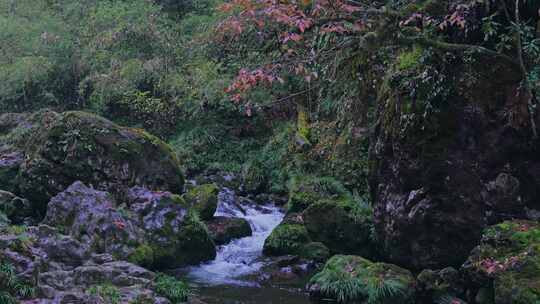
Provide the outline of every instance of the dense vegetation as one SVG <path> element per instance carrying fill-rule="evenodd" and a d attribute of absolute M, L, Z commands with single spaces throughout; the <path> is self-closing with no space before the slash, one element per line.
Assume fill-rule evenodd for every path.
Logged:
<path fill-rule="evenodd" d="M 538 138 L 540 75 L 540 1 L 529 0 L 131 0 L 0 0 L 0 191 L 0 227 L 17 242 L 26 232 L 16 228 L 37 223 L 36 218 L 61 232 L 93 245 L 92 249 L 159 271 L 176 257 L 179 266 L 215 257 L 215 245 L 206 226 L 216 212 L 219 187 L 213 184 L 194 188 L 182 178 L 225 185 L 256 202 L 283 196 L 285 219 L 266 240 L 263 252 L 270 257 L 291 254 L 316 262 L 321 271 L 307 284 L 312 295 L 345 303 L 390 303 L 399 298 L 406 302 L 461 303 L 463 297 L 471 303 L 534 303 L 540 301 L 537 227 L 540 189 L 540 143 Z M 15 269 L 0 252 L 0 303 L 35 296 L 33 287 L 15 275 Z M 155 293 L 177 304 L 192 295 L 188 285 L 167 275 L 134 278 L 152 285 Z M 113 283 L 93 284 L 87 294 L 119 304 L 121 292 Z M 162 212 L 183 218 L 181 223 L 168 216 L 163 226 L 149 225 L 145 216 Z M 137 209 L 143 198 L 159 211 Z M 31 230 L 31 246 L 46 233 Z M 77 202 L 62 218 L 63 201 Z M 114 221 L 102 230 L 95 218 Z M 458 273 L 461 281 L 449 281 L 447 274 Z M 504 237 L 507 243 L 486 242 Z M 518 218 L 532 222 L 504 222 Z M 88 220 L 82 224 L 70 217 Z M 84 199 L 91 198 L 96 210 Z"/>

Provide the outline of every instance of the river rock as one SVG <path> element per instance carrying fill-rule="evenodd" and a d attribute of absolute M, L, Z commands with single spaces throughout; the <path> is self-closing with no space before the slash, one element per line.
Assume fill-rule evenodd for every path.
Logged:
<path fill-rule="evenodd" d="M 22 116 L 15 120 L 10 113 L 0 116 L 0 125 L 6 134 L 0 141 L 4 142 L 1 146 L 10 146 L 0 151 L 0 180 L 16 179 L 16 193 L 30 200 L 36 208 L 44 212 L 48 201 L 55 195 L 63 191 L 74 182 L 79 180 L 98 189 L 114 192 L 137 185 L 146 187 L 153 190 L 165 190 L 180 193 L 183 187 L 183 178 L 178 160 L 170 147 L 158 138 L 138 129 L 121 127 L 101 117 L 86 112 L 68 112 L 60 113 L 44 110 L 31 115 Z"/>
<path fill-rule="evenodd" d="M 205 222 L 212 238 L 217 245 L 222 245 L 230 242 L 231 240 L 251 236 L 252 234 L 252 230 L 248 221 L 242 218 L 224 217 L 219 216 Z"/>
<path fill-rule="evenodd" d="M 117 202 L 109 193 L 93 189 L 80 182 L 76 182 L 63 192 L 54 197 L 49 204 L 48 210 L 44 222 L 50 226 L 62 227 L 64 231 L 74 238 L 90 246 L 93 252 L 106 252 L 123 259 L 129 259 L 136 263 L 153 268 L 174 267 L 209 260 L 215 258 L 215 247 L 203 223 L 199 221 L 196 215 L 189 211 L 186 205 L 180 197 L 169 192 L 154 192 L 141 187 L 135 187 L 129 190 L 127 197 L 128 204 L 120 206 Z"/>

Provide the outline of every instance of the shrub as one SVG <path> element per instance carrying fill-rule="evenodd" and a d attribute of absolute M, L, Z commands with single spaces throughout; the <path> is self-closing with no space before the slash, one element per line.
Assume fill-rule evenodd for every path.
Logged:
<path fill-rule="evenodd" d="M 176 279 L 173 277 L 161 273 L 156 276 L 155 283 L 155 291 L 160 295 L 168 299 L 174 304 L 186 302 L 191 294 L 191 291 L 189 287 L 186 283 Z"/>

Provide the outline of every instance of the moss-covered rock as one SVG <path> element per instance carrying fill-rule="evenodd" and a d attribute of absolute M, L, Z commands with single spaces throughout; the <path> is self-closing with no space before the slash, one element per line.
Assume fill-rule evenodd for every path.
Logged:
<path fill-rule="evenodd" d="M 323 243 L 319 242 L 312 242 L 307 244 L 306 244 L 301 248 L 300 253 L 300 257 L 317 262 L 325 262 L 330 256 L 330 251 Z"/>
<path fill-rule="evenodd" d="M 307 244 L 311 242 L 306 228 L 302 224 L 286 223 L 282 223 L 276 227 L 265 241 L 263 249 L 263 254 L 270 256 L 275 256 L 291 254 L 297 255 L 301 253 L 302 248 Z"/>
<path fill-rule="evenodd" d="M 231 240 L 246 237 L 252 235 L 252 230 L 250 225 L 248 221 L 242 218 L 224 217 L 215 217 L 205 223 L 210 233 L 211 237 L 217 245 L 228 244 Z"/>
<path fill-rule="evenodd" d="M 211 260 L 216 257 L 216 250 L 215 245 L 205 224 L 200 219 L 197 212 L 189 212 L 179 232 L 176 236 L 178 241 L 174 254 L 170 255 L 164 254 L 168 251 L 161 246 L 161 251 L 154 247 L 154 251 L 156 255 L 157 263 L 166 267 L 170 267 L 170 260 L 171 256 L 176 261 L 176 265 L 189 265 Z"/>
<path fill-rule="evenodd" d="M 39 208 L 44 210 L 50 198 L 65 189 L 74 182 L 78 180 L 102 190 L 118 191 L 123 187 L 138 185 L 154 190 L 166 190 L 178 193 L 182 191 L 183 179 L 178 160 L 170 147 L 158 138 L 138 129 L 121 127 L 101 117 L 83 112 L 71 112 L 57 113 L 50 111 L 41 111 L 30 116 L 17 127 L 12 129 L 4 138 L 9 138 L 11 145 L 24 154 L 24 160 L 18 168 L 17 187 L 18 193 L 27 198 Z"/>
<path fill-rule="evenodd" d="M 540 223 L 534 221 L 516 220 L 514 221 L 507 221 L 488 228 L 484 232 L 480 245 L 475 248 L 462 268 L 470 281 L 470 287 L 478 289 L 477 294 L 483 293 L 482 298 L 492 298 L 495 304 L 511 303 L 522 304 L 540 303 Z"/>
<path fill-rule="evenodd" d="M 415 288 L 416 282 L 410 271 L 391 264 L 381 263 L 375 263 L 361 257 L 357 256 L 336 255 L 327 262 L 321 272 L 317 273 L 309 282 L 308 287 L 311 296 L 315 298 L 323 298 L 336 300 L 341 303 L 414 303 Z"/>
<path fill-rule="evenodd" d="M 206 184 L 204 185 L 196 186 L 183 195 L 184 200 L 196 210 L 200 214 L 201 219 L 206 220 L 210 220 L 214 215 L 217 209 L 218 200 L 219 188 L 216 184 Z"/>
<path fill-rule="evenodd" d="M 375 246 L 371 240 L 371 235 L 373 228 L 372 211 L 370 207 L 351 200 L 321 200 L 308 207 L 303 213 L 304 224 L 312 240 L 323 243 L 334 253 L 355 254 L 367 257 L 374 256 Z"/>

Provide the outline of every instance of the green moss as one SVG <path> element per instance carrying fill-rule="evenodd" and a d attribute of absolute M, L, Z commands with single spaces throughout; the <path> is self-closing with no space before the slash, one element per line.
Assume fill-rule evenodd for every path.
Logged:
<path fill-rule="evenodd" d="M 414 303 L 414 293 L 415 281 L 410 272 L 397 266 L 383 263 L 374 263 L 368 260 L 358 256 L 352 256 L 336 255 L 327 262 L 321 272 L 317 273 L 310 281 L 310 289 L 315 292 L 314 296 L 333 299 L 341 303 Z"/>
<path fill-rule="evenodd" d="M 351 197 L 349 191 L 337 180 L 331 177 L 303 176 L 295 176 L 289 183 L 289 192 L 288 211 L 289 213 L 302 211 L 306 209 L 311 205 L 322 199 L 330 199 L 343 200 Z"/>
<path fill-rule="evenodd" d="M 154 262 L 154 250 L 150 246 L 146 244 L 142 244 L 137 247 L 128 257 L 128 261 L 135 264 L 145 267 L 150 267 Z"/>
<path fill-rule="evenodd" d="M 520 220 L 514 220 L 501 223 L 488 228 L 484 232 L 481 243 L 474 251 L 463 268 L 469 273 L 473 273 L 475 277 L 486 277 L 484 285 L 491 286 L 490 292 L 494 294 L 495 304 L 512 303 L 520 303 L 527 304 L 540 302 L 540 255 L 540 223 L 532 221 Z"/>
<path fill-rule="evenodd" d="M 419 47 L 414 47 L 412 51 L 403 52 L 398 56 L 397 61 L 398 69 L 403 71 L 413 69 L 421 65 L 421 59 L 423 51 L 423 49 Z"/>
<path fill-rule="evenodd" d="M 198 212 L 201 218 L 205 220 L 211 219 L 216 211 L 217 207 L 218 199 L 219 187 L 215 184 L 208 184 L 204 185 L 198 186 L 192 189 L 185 194 L 184 194 L 183 198 L 194 210 Z"/>
<path fill-rule="evenodd" d="M 330 252 L 328 248 L 322 243 L 318 242 L 312 242 L 303 246 L 301 250 L 300 251 L 300 255 L 301 257 L 306 259 L 311 260 L 318 262 L 325 262 L 330 256 Z"/>
<path fill-rule="evenodd" d="M 299 254 L 304 245 L 310 242 L 310 239 L 306 229 L 303 225 L 297 224 L 286 224 L 282 223 L 276 227 L 265 241 L 263 251 L 265 255 L 274 256 L 290 254 Z"/>

